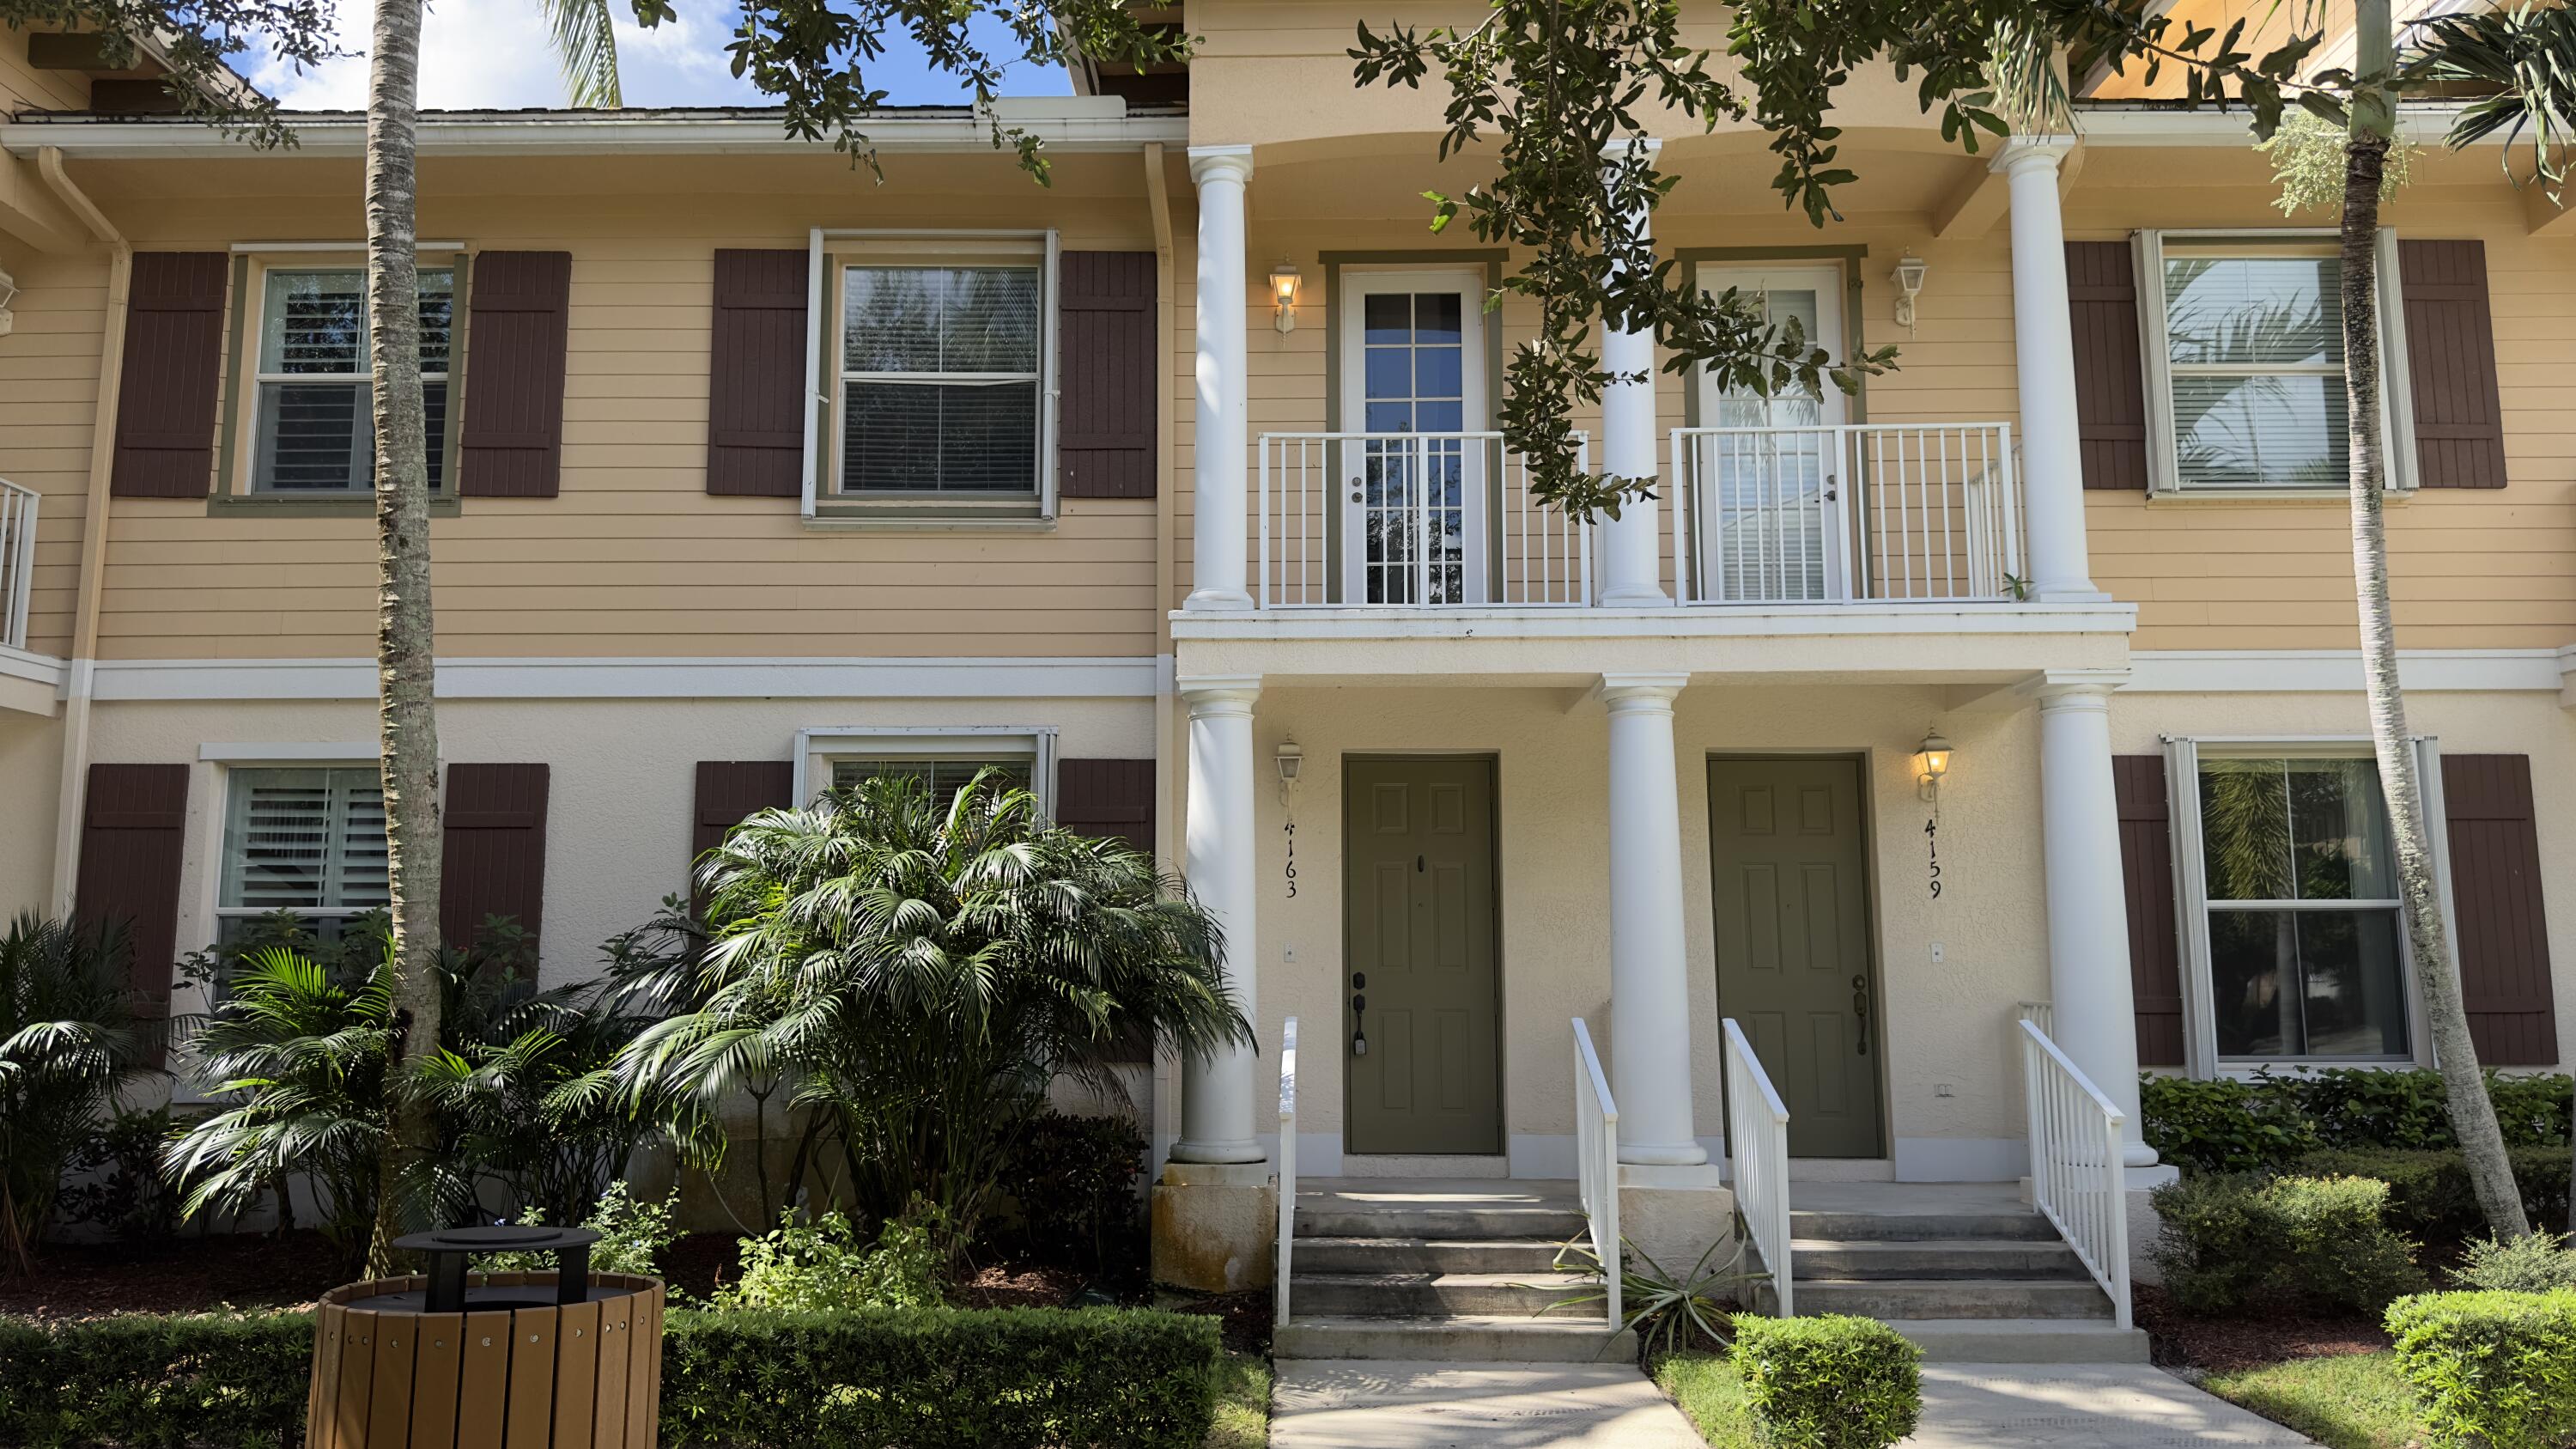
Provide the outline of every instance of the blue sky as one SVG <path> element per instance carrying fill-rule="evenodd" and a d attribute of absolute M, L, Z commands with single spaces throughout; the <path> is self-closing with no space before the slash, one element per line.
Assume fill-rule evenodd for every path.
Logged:
<path fill-rule="evenodd" d="M 563 103 L 562 83 L 536 7 L 530 0 L 431 0 L 424 29 L 421 88 L 425 108 L 553 106 Z M 617 15 L 623 93 L 628 106 L 760 104 L 763 98 L 749 84 L 732 78 L 725 50 L 739 11 L 724 0 L 675 0 L 679 21 L 647 31 L 632 25 L 628 0 L 611 0 Z M 293 109 L 357 109 L 364 104 L 366 64 L 363 55 L 350 55 L 303 74 L 245 55 L 243 67 L 253 81 Z M 916 47 L 890 40 L 886 54 L 871 66 L 871 79 L 897 104 L 956 103 L 965 96 L 944 77 L 933 77 Z M 372 0 L 336 0 L 342 47 L 362 52 L 372 17 Z M 1004 91 L 1013 95 L 1069 94 L 1065 73 L 1022 66 L 1013 70 Z M 996 24 L 996 43 L 1008 38 Z"/>

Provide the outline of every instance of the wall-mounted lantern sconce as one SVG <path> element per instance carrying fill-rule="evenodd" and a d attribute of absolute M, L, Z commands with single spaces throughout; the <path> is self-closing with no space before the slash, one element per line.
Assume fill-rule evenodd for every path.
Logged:
<path fill-rule="evenodd" d="M 1275 757 L 1279 780 L 1283 787 L 1295 783 L 1301 774 L 1303 751 L 1293 738 L 1282 740 L 1275 753 Z"/>
<path fill-rule="evenodd" d="M 1282 334 L 1291 333 L 1295 327 L 1295 309 L 1302 278 L 1299 269 L 1291 262 L 1284 260 L 1270 270 L 1269 276 L 1275 303 L 1275 329 Z"/>
<path fill-rule="evenodd" d="M 1919 798 L 1936 803 L 1940 785 L 1950 768 L 1953 752 L 1952 744 L 1935 731 L 1928 731 L 1918 746 L 1915 758 Z"/>
<path fill-rule="evenodd" d="M 1898 292 L 1893 319 L 1911 332 L 1916 322 L 1915 302 L 1928 274 L 1928 263 L 1909 253 L 1900 258 L 1890 279 Z"/>

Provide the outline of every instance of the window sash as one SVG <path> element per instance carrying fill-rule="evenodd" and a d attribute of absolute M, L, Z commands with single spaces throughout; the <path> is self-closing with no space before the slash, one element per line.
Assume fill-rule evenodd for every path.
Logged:
<path fill-rule="evenodd" d="M 249 484 L 252 493 L 278 497 L 324 497 L 373 491 L 372 366 L 344 371 L 289 371 L 281 367 L 270 346 L 274 311 L 292 280 L 302 277 L 355 277 L 362 290 L 354 357 L 366 360 L 372 347 L 372 323 L 363 304 L 364 272 L 343 268 L 279 268 L 265 273 L 258 334 L 251 344 L 255 365 L 249 419 L 253 442 Z M 345 387 L 353 393 L 348 476 L 338 485 L 276 482 L 280 446 L 271 429 L 269 406 L 274 389 Z M 429 489 L 440 491 L 446 464 L 445 427 L 457 330 L 453 268 L 421 268 L 419 297 L 445 297 L 449 310 L 438 366 L 422 368 L 421 377 L 430 424 L 426 432 Z M 427 285 L 434 279 L 445 282 L 444 288 Z"/>
<path fill-rule="evenodd" d="M 229 772 L 216 913 L 219 918 L 257 917 L 284 908 L 310 919 L 346 919 L 384 908 L 389 902 L 388 844 L 378 771 L 366 768 L 237 768 Z"/>
<path fill-rule="evenodd" d="M 2153 493 L 2216 496 L 2258 496 L 2274 493 L 2326 496 L 2346 487 L 2343 479 L 2311 481 L 2265 478 L 2252 483 L 2196 482 L 2182 476 L 2173 383 L 2178 377 L 2293 377 L 2344 378 L 2348 371 L 2345 361 L 2265 363 L 2178 363 L 2172 361 L 2165 264 L 2168 255 L 2213 257 L 2324 256 L 2336 254 L 2335 233 L 2314 228 L 2262 228 L 2215 231 L 2141 230 L 2131 238 L 2148 398 L 2147 444 Z M 2387 485 L 2391 492 L 2408 493 L 2416 486 L 2411 404 L 2395 231 L 2382 227 L 2376 240 L 2382 373 L 2378 393 Z"/>
<path fill-rule="evenodd" d="M 2169 735 L 2164 739 L 2179 963 L 2184 1004 L 2186 1073 L 2203 1079 L 2245 1071 L 2264 1064 L 2332 1066 L 2430 1065 L 2431 1050 L 2411 961 L 2411 941 L 2401 899 L 2391 897 L 2288 899 L 2211 899 L 2207 891 L 2199 788 L 2202 760 L 2226 758 L 2318 758 L 2370 760 L 2370 741 L 2349 737 L 2199 738 Z M 2230 912 L 2377 915 L 2391 919 L 2407 1048 L 2404 1056 L 2312 1054 L 2222 1055 L 2218 1050 L 2211 919 Z M 2445 832 L 2437 824 L 2447 817 L 2441 790 L 2439 743 L 2427 735 L 2412 742 L 2427 820 L 2432 821 L 2436 883 L 2447 923 L 2452 921 L 2452 885 Z"/>
<path fill-rule="evenodd" d="M 933 499 L 944 502 L 1023 501 L 1041 491 L 1049 395 L 1046 378 L 1054 302 L 1047 271 L 1033 259 L 964 257 L 943 259 L 834 260 L 830 350 L 834 372 L 832 416 L 836 446 L 831 449 L 830 494 L 839 499 Z M 846 366 L 850 338 L 847 295 L 851 274 L 863 271 L 913 271 L 949 274 L 971 270 L 1024 271 L 1032 276 L 1030 334 L 1035 368 L 1025 371 L 932 369 L 916 370 L 851 369 Z M 948 486 L 943 479 L 949 433 L 943 421 L 933 439 L 933 456 L 920 471 L 931 480 L 925 485 L 885 488 L 854 485 L 848 440 L 854 386 L 936 388 L 1006 386 L 1031 388 L 1033 398 L 1026 488 Z"/>

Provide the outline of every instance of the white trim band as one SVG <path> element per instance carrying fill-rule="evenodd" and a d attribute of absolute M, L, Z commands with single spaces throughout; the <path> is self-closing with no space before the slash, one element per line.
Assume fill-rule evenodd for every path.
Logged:
<path fill-rule="evenodd" d="M 1169 656 L 1097 658 L 468 658 L 439 661 L 437 697 L 443 700 L 499 699 L 990 698 L 1152 698 L 1168 683 Z M 371 700 L 377 696 L 377 670 L 371 658 L 334 659 L 101 661 L 96 667 L 96 699 L 118 701 L 285 700 Z"/>

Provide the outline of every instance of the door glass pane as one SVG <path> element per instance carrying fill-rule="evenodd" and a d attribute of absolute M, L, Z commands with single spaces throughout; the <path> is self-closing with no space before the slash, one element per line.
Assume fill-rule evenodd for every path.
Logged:
<path fill-rule="evenodd" d="M 1362 300 L 1364 425 L 1367 432 L 1450 435 L 1370 440 L 1362 444 L 1359 534 L 1362 603 L 1422 603 L 1419 565 L 1428 538 L 1429 603 L 1465 601 L 1469 442 L 1456 435 L 1466 428 L 1464 294 L 1449 292 L 1369 293 Z"/>
<path fill-rule="evenodd" d="M 1746 431 L 1711 439 L 1702 471 L 1714 484 L 1712 554 L 1718 597 L 1735 601 L 1808 601 L 1827 597 L 1825 494 L 1832 469 L 1833 436 L 1823 430 L 1826 403 L 1817 392 L 1794 382 L 1773 396 L 1729 388 L 1717 397 L 1715 426 Z M 1796 319 L 1812 344 L 1820 338 L 1821 297 L 1811 286 L 1770 288 L 1758 295 L 1766 317 L 1776 321 Z"/>

